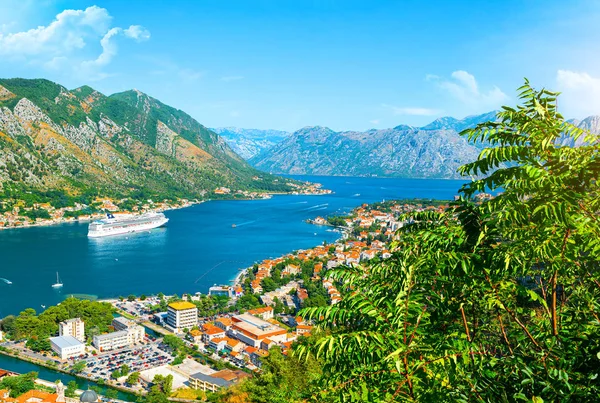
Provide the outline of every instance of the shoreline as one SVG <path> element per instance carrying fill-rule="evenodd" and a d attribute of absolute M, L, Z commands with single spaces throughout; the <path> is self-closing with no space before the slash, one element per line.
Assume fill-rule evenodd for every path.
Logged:
<path fill-rule="evenodd" d="M 156 209 L 156 211 L 163 211 L 177 210 L 212 201 L 253 201 L 270 199 L 273 196 L 319 196 L 333 193 L 331 190 L 330 192 L 316 193 L 296 193 L 298 192 L 284 193 L 277 192 L 263 193 L 269 197 L 253 198 L 225 198 L 211 199 L 189 202 L 183 205 L 171 206 L 165 209 Z M 31 223 L 24 225 L 0 226 L 0 231 L 7 230 L 42 227 L 47 227 L 64 224 L 80 224 L 90 222 L 104 217 L 104 213 L 97 213 L 89 217 L 81 219 L 80 218 L 64 219 L 63 218 Z M 137 214 L 137 212 L 123 211 L 119 213 Z"/>

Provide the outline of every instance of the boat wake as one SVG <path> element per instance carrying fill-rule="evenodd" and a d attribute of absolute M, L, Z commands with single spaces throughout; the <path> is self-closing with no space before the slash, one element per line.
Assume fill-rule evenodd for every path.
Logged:
<path fill-rule="evenodd" d="M 244 223 L 236 224 L 236 227 L 238 227 L 254 223 L 257 221 L 255 220 L 251 221 L 245 222 Z"/>
<path fill-rule="evenodd" d="M 4 278 L 0 278 L 0 281 L 2 281 L 9 285 L 10 285 L 13 283 L 9 280 Z"/>
<path fill-rule="evenodd" d="M 302 211 L 307 211 L 311 210 L 320 209 L 318 210 L 325 208 L 330 204 L 328 203 L 323 203 L 325 204 L 321 204 L 309 207 L 301 210 Z"/>

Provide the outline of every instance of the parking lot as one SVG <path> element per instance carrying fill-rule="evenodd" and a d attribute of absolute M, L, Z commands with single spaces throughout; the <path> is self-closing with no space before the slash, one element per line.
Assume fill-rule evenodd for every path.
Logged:
<path fill-rule="evenodd" d="M 86 359 L 86 367 L 82 373 L 95 379 L 110 379 L 112 372 L 119 369 L 125 364 L 129 367 L 129 373 L 144 370 L 166 364 L 171 362 L 173 358 L 170 354 L 165 351 L 158 348 L 158 344 L 150 344 L 142 346 L 122 349 L 104 353 L 98 356 Z M 118 384 L 124 384 L 124 380 Z"/>
<path fill-rule="evenodd" d="M 161 301 L 156 297 L 149 297 L 143 301 L 135 300 L 137 301 L 110 301 L 114 306 L 126 312 L 139 318 L 147 319 L 151 317 L 152 313 L 151 308 L 156 305 Z"/>

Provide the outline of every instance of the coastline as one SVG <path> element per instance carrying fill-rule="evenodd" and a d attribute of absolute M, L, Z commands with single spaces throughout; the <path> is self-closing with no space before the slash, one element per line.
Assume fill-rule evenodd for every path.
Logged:
<path fill-rule="evenodd" d="M 334 193 L 331 191 L 325 191 L 321 192 L 304 193 L 294 192 L 287 193 L 277 192 L 263 193 L 269 197 L 256 198 L 252 197 L 240 198 L 224 198 L 210 199 L 195 201 L 188 201 L 181 205 L 170 206 L 167 208 L 150 209 L 149 211 L 165 211 L 176 210 L 190 207 L 194 205 L 200 204 L 211 201 L 246 201 L 263 200 L 271 198 L 273 196 L 284 195 L 296 196 L 294 195 L 313 196 L 319 196 Z M 0 226 L 0 231 L 7 230 L 30 228 L 37 227 L 46 227 L 64 224 L 77 224 L 90 222 L 104 217 L 104 213 L 97 213 L 90 216 L 86 216 L 85 218 L 71 218 L 67 219 L 61 218 L 32 222 L 28 222 L 24 225 Z M 121 213 L 135 214 L 138 212 L 126 211 L 121 211 Z"/>

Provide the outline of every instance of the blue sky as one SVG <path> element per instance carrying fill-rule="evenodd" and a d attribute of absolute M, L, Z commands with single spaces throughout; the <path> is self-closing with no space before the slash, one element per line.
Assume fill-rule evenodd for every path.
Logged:
<path fill-rule="evenodd" d="M 516 103 L 515 90 L 526 76 L 536 85 L 563 91 L 559 106 L 565 116 L 579 118 L 600 113 L 600 1 L 376 1 L 201 0 L 193 1 L 102 1 L 0 0 L 0 77 L 44 77 L 72 88 L 87 84 L 106 94 L 137 88 L 168 104 L 184 110 L 208 127 L 231 126 L 294 131 L 302 126 L 323 125 L 339 131 L 392 127 L 400 124 L 423 125 L 440 116 L 462 117 Z"/>

